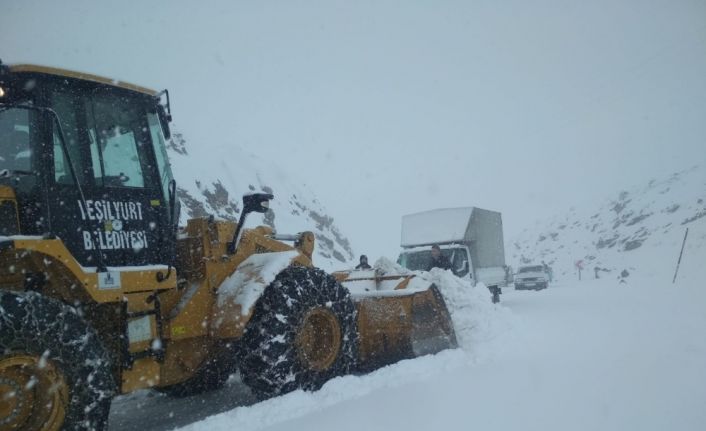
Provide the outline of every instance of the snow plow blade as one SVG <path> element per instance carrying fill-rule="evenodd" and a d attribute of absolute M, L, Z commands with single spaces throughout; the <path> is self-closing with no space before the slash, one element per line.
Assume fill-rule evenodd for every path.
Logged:
<path fill-rule="evenodd" d="M 410 275 L 381 275 L 373 270 L 337 272 L 333 274 L 350 292 L 355 302 L 358 314 L 359 346 L 358 361 L 359 367 L 363 370 L 373 369 L 402 360 L 435 353 L 458 346 L 452 321 L 444 300 L 437 286 Z"/>

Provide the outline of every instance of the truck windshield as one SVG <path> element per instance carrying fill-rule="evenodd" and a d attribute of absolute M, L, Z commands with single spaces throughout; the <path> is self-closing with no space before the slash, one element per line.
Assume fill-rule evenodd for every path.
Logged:
<path fill-rule="evenodd" d="M 540 265 L 535 265 L 537 266 L 529 266 L 521 267 L 518 272 L 520 273 L 535 272 L 542 272 L 544 268 Z"/>
<path fill-rule="evenodd" d="M 423 251 L 408 252 L 402 253 L 399 258 L 398 263 L 405 268 L 411 270 L 417 270 L 426 271 L 430 269 L 431 255 L 431 250 L 421 250 Z M 446 254 L 443 250 L 441 254 Z"/>
<path fill-rule="evenodd" d="M 431 269 L 431 249 L 408 252 L 404 252 L 399 256 L 398 263 L 405 268 L 411 270 L 427 271 Z M 443 256 L 447 257 L 451 263 L 453 273 L 460 277 L 465 276 L 469 270 L 468 260 L 466 250 L 462 248 L 448 248 L 441 250 Z"/>

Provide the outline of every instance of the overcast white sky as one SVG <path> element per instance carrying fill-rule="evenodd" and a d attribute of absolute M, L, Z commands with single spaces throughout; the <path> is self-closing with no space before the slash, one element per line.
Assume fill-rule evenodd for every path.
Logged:
<path fill-rule="evenodd" d="M 287 1 L 269 2 L 119 1 L 0 1 L 0 58 L 7 63 L 31 62 L 92 72 L 152 87 L 170 89 L 176 126 L 185 134 L 192 149 L 207 148 L 210 141 L 225 141 L 286 166 L 313 189 L 352 240 L 355 250 L 372 256 L 396 253 L 401 214 L 430 208 L 473 205 L 503 211 L 507 237 L 537 218 L 617 193 L 620 189 L 706 161 L 706 1 Z"/>

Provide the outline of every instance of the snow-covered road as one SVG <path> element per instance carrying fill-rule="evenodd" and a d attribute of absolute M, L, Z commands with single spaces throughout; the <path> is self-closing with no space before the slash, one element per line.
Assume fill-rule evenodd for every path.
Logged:
<path fill-rule="evenodd" d="M 696 283 L 675 285 L 634 281 L 622 286 L 609 279 L 564 283 L 539 292 L 505 291 L 502 306 L 488 317 L 502 322 L 485 328 L 473 327 L 463 349 L 405 361 L 363 376 L 349 376 L 333 380 L 316 393 L 297 392 L 253 405 L 246 389 L 236 383 L 222 391 L 184 400 L 171 400 L 149 394 L 115 401 L 111 418 L 111 429 L 167 430 L 187 424 L 182 430 L 290 430 L 294 429 L 379 430 L 403 429 L 407 431 L 435 429 L 534 430 L 623 430 L 706 429 L 706 289 Z"/>

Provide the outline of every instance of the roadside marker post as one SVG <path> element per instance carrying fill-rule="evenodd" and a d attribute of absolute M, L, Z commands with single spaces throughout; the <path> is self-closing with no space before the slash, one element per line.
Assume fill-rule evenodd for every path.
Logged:
<path fill-rule="evenodd" d="M 682 244 L 681 249 L 676 267 L 675 272 L 673 279 L 673 284 L 676 284 L 675 283 L 680 265 L 688 233 L 689 229 L 687 226 L 685 233 Z"/>

